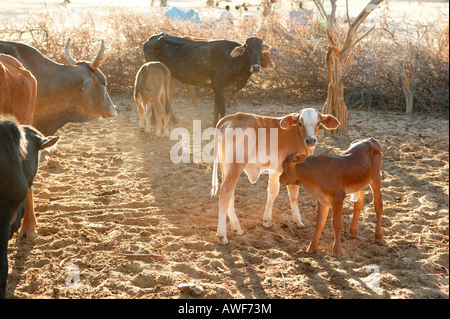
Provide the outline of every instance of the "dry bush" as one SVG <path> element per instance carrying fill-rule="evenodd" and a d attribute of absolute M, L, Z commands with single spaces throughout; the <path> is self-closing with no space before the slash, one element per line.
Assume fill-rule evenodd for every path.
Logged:
<path fill-rule="evenodd" d="M 307 26 L 287 25 L 275 14 L 262 21 L 248 20 L 244 28 L 236 26 L 232 29 L 225 29 L 211 20 L 200 24 L 169 21 L 162 12 L 147 15 L 121 10 L 110 10 L 101 22 L 94 23 L 93 17 L 88 13 L 79 18 L 76 24 L 67 23 L 67 17 L 63 15 L 30 15 L 27 24 L 18 27 L 5 25 L 0 31 L 3 39 L 21 41 L 34 46 L 50 58 L 65 64 L 64 45 L 68 37 L 72 39 L 71 51 L 76 60 L 90 60 L 97 54 L 100 39 L 105 39 L 106 55 L 100 67 L 107 77 L 109 91 L 115 93 L 132 92 L 136 72 L 144 62 L 143 45 L 152 34 L 163 32 L 176 36 L 191 36 L 213 39 L 225 38 L 243 43 L 247 37 L 257 35 L 272 47 L 271 56 L 277 67 L 253 75 L 241 93 L 239 98 L 262 99 L 275 99 L 288 102 L 326 99 L 328 81 L 324 62 L 327 44 L 320 21 L 313 21 Z M 449 24 L 442 27 L 431 25 L 421 25 L 413 21 L 391 21 L 386 17 L 377 29 L 357 45 L 353 64 L 345 83 L 345 102 L 348 107 L 381 108 L 405 111 L 405 100 L 399 74 L 399 64 L 403 63 L 409 75 L 416 70 L 415 111 L 433 111 L 448 116 L 449 76 Z"/>

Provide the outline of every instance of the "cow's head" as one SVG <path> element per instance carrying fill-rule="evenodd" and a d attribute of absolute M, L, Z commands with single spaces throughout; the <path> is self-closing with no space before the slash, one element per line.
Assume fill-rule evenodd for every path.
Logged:
<path fill-rule="evenodd" d="M 316 145 L 318 132 L 320 125 L 321 125 L 327 129 L 336 129 L 340 124 L 338 120 L 333 116 L 328 114 L 324 115 L 321 114 L 316 110 L 312 108 L 305 108 L 299 113 L 293 113 L 288 115 L 284 117 L 280 120 L 280 127 L 283 129 L 290 129 L 293 127 L 298 125 L 301 135 L 304 139 L 304 144 L 307 151 L 308 155 L 312 154 L 314 150 Z"/>
<path fill-rule="evenodd" d="M 109 95 L 106 90 L 106 79 L 103 73 L 98 68 L 104 55 L 105 46 L 104 45 L 104 41 L 102 40 L 100 49 L 96 57 L 92 62 L 76 61 L 72 56 L 70 52 L 70 37 L 65 46 L 65 54 L 70 63 L 77 68 L 78 72 L 76 88 L 78 93 L 72 97 L 78 101 L 80 115 L 92 118 L 96 118 L 100 116 L 106 118 L 112 117 L 116 115 L 115 107 L 112 102 Z"/>
<path fill-rule="evenodd" d="M 261 71 L 261 67 L 269 67 L 272 63 L 269 56 L 270 46 L 263 44 L 263 41 L 257 37 L 249 37 L 244 45 L 235 47 L 230 54 L 231 57 L 234 58 L 241 56 L 246 56 L 250 67 L 249 71 L 252 73 Z M 268 55 L 263 59 L 262 54 Z"/>
<path fill-rule="evenodd" d="M 46 149 L 53 146 L 58 142 L 59 138 L 58 136 L 50 136 L 46 137 L 32 126 L 25 125 L 21 125 L 20 152 L 22 159 L 22 167 L 24 175 L 27 181 L 28 185 L 32 185 L 35 176 L 38 170 L 39 160 L 39 151 Z M 10 225 L 10 238 L 20 228 L 25 210 L 25 199 L 18 210 L 15 220 L 12 221 Z"/>

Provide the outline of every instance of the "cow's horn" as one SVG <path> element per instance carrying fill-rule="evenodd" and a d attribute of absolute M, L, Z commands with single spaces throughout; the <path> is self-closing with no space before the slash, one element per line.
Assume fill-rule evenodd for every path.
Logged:
<path fill-rule="evenodd" d="M 74 65 L 78 63 L 77 62 L 71 55 L 70 50 L 70 39 L 69 37 L 65 46 L 65 54 L 70 63 Z"/>
<path fill-rule="evenodd" d="M 94 70 L 97 69 L 103 57 L 104 53 L 105 45 L 104 47 L 104 42 L 102 39 L 100 49 L 96 57 L 90 64 L 90 68 Z"/>

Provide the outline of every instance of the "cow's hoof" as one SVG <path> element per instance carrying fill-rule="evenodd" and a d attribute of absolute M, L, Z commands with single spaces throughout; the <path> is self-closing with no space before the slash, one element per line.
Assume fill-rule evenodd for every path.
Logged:
<path fill-rule="evenodd" d="M 26 238 L 28 240 L 34 240 L 37 236 L 37 232 L 32 230 L 22 230 L 19 234 L 19 240 L 22 240 Z"/>
<path fill-rule="evenodd" d="M 271 221 L 263 220 L 263 221 L 262 225 L 266 228 L 268 228 L 272 227 L 272 223 Z"/>
<path fill-rule="evenodd" d="M 298 221 L 294 221 L 294 224 L 298 227 L 296 228 L 302 229 L 306 228 L 305 224 L 302 224 L 304 223 Z"/>
<path fill-rule="evenodd" d="M 241 229 L 237 230 L 232 231 L 235 232 L 233 233 L 240 236 L 244 234 L 243 230 Z"/>
<path fill-rule="evenodd" d="M 306 251 L 307 254 L 312 254 L 316 252 L 317 248 L 313 248 L 310 246 L 309 246 Z"/>
<path fill-rule="evenodd" d="M 226 237 L 222 236 L 218 236 L 218 243 L 221 245 L 228 245 L 228 241 Z"/>

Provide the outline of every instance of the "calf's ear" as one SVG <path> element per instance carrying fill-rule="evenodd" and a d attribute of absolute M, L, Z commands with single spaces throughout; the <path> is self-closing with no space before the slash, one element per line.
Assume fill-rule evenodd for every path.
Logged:
<path fill-rule="evenodd" d="M 297 154 L 293 156 L 291 162 L 292 164 L 296 164 L 304 162 L 305 158 L 306 160 L 307 155 L 305 154 L 298 154 L 297 152 Z"/>
<path fill-rule="evenodd" d="M 319 120 L 322 125 L 327 129 L 336 129 L 340 124 L 340 123 L 334 116 L 327 114 L 328 115 L 323 115 L 319 113 Z"/>
<path fill-rule="evenodd" d="M 246 50 L 246 47 L 244 46 L 240 46 L 236 47 L 231 51 L 230 56 L 233 58 L 235 58 L 244 54 Z"/>
<path fill-rule="evenodd" d="M 50 147 L 56 144 L 56 143 L 59 139 L 59 136 L 48 136 L 50 137 L 41 138 L 41 140 L 39 144 L 39 150 L 42 150 Z"/>
<path fill-rule="evenodd" d="M 280 121 L 280 127 L 283 129 L 289 129 L 295 126 L 299 123 L 299 114 L 295 113 L 293 113 L 283 117 Z"/>

